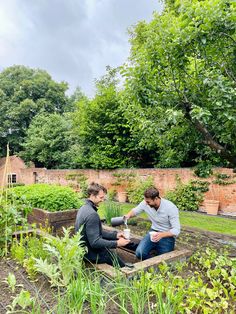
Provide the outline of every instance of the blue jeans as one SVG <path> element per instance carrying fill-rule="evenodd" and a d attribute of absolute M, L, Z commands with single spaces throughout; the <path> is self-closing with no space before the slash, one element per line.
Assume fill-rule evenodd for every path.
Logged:
<path fill-rule="evenodd" d="M 160 255 L 174 250 L 175 243 L 175 239 L 174 237 L 170 237 L 162 238 L 160 241 L 156 242 L 152 242 L 150 239 L 150 235 L 148 232 L 140 242 L 137 248 L 135 253 L 138 259 L 145 260 L 152 257 L 149 253 L 153 250 L 155 250 L 157 254 L 155 255 Z"/>

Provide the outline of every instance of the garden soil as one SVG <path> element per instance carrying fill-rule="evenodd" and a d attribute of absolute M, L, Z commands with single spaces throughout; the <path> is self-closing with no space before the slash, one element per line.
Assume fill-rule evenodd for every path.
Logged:
<path fill-rule="evenodd" d="M 12 303 L 13 299 L 22 289 L 30 291 L 31 297 L 37 297 L 41 307 L 40 313 L 45 313 L 52 310 L 57 302 L 56 295 L 56 291 L 50 288 L 50 286 L 47 280 L 44 276 L 41 276 L 35 281 L 30 280 L 27 275 L 26 271 L 13 260 L 12 259 L 0 258 L 0 313 L 2 314 L 6 314 L 8 305 Z M 214 248 L 219 252 L 228 251 L 231 257 L 236 257 L 236 237 L 232 237 L 224 235 L 221 235 L 217 233 L 201 231 L 192 228 L 190 229 L 183 229 L 180 236 L 177 240 L 176 246 L 180 248 L 182 247 L 187 248 L 193 251 L 200 250 L 207 247 Z M 14 273 L 17 283 L 16 290 L 13 294 L 5 280 L 9 273 Z M 131 233 L 143 236 L 147 229 L 148 225 L 141 226 L 129 226 L 131 230 Z M 120 313 L 114 306 L 114 304 L 108 304 L 106 313 L 113 314 Z"/>

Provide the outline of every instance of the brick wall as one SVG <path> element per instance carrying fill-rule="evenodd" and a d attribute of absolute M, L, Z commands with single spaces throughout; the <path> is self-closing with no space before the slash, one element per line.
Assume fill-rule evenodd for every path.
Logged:
<path fill-rule="evenodd" d="M 8 160 L 8 163 L 6 167 L 6 174 L 5 172 L 5 168 L 6 158 L 1 158 L 1 160 L 0 165 L 1 163 L 0 170 L 0 186 L 4 186 L 7 185 L 7 175 L 10 174 L 16 174 L 16 182 L 23 182 L 24 178 L 23 180 L 21 169 L 22 170 L 26 168 L 26 166 L 23 160 L 20 158 L 16 156 L 10 156 Z M 5 174 L 5 178 L 4 176 Z"/>
<path fill-rule="evenodd" d="M 174 189 L 176 185 L 176 176 L 179 176 L 182 182 L 186 183 L 193 179 L 198 179 L 193 174 L 192 169 L 187 168 L 165 169 L 123 169 L 111 171 L 112 170 L 94 170 L 90 169 L 80 170 L 48 170 L 44 168 L 29 168 L 25 169 L 21 169 L 21 178 L 23 183 L 29 184 L 35 183 L 36 178 L 38 183 L 45 183 L 65 185 L 72 184 L 74 180 L 68 180 L 67 177 L 70 174 L 81 174 L 85 175 L 89 182 L 95 181 L 107 187 L 108 189 L 113 188 L 119 191 L 125 191 L 125 183 L 118 186 L 113 186 L 117 179 L 113 174 L 135 174 L 141 178 L 145 178 L 149 176 L 153 176 L 155 184 L 160 190 L 161 195 L 164 195 L 166 191 Z M 209 187 L 209 191 L 205 194 L 205 199 L 214 199 L 220 201 L 220 210 L 224 212 L 236 212 L 236 184 L 224 185 L 213 184 L 211 183 Z M 233 175 L 232 169 L 224 168 L 218 168 L 213 171 L 226 174 Z M 214 177 L 206 178 L 205 180 L 210 182 L 216 178 Z M 203 207 L 204 209 L 204 202 Z"/>

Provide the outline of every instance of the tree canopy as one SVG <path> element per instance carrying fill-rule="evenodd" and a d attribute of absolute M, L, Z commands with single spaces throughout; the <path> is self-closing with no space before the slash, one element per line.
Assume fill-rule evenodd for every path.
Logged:
<path fill-rule="evenodd" d="M 236 79 L 236 5 L 235 1 L 217 0 L 183 0 L 179 1 L 166 1 L 165 11 L 160 15 L 156 13 L 150 23 L 140 22 L 131 32 L 131 42 L 132 48 L 129 65 L 125 66 L 123 72 L 126 77 L 126 88 L 127 98 L 126 114 L 130 122 L 135 120 L 136 132 L 145 130 L 142 140 L 144 145 L 150 145 L 152 141 L 152 135 L 154 132 L 159 149 L 164 148 L 164 155 L 171 154 L 170 163 L 177 159 L 180 151 L 184 162 L 189 158 L 198 157 L 202 154 L 202 159 L 209 155 L 210 149 L 223 160 L 232 165 L 236 166 L 236 109 L 235 105 L 236 95 L 235 87 Z"/>
<path fill-rule="evenodd" d="M 63 113 L 66 109 L 68 101 L 65 92 L 68 88 L 66 82 L 58 83 L 52 80 L 51 76 L 45 71 L 38 69 L 31 69 L 24 66 L 13 66 L 3 70 L 0 74 L 0 128 L 1 154 L 4 154 L 6 145 L 9 141 L 11 149 L 11 154 L 20 151 L 20 145 L 24 140 L 27 128 L 28 128 L 31 122 L 32 118 L 41 112 L 54 113 L 52 112 Z"/>

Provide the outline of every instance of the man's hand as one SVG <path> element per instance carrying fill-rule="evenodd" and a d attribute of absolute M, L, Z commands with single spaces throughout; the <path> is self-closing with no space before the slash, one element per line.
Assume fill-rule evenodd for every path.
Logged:
<path fill-rule="evenodd" d="M 157 232 L 152 235 L 153 242 L 157 242 L 161 240 L 164 236 L 162 235 L 165 235 L 161 232 Z"/>
<path fill-rule="evenodd" d="M 130 240 L 125 239 L 121 237 L 121 238 L 118 239 L 117 243 L 117 247 L 122 247 L 128 244 L 129 242 L 130 244 Z"/>
<path fill-rule="evenodd" d="M 152 237 L 153 241 L 153 242 L 157 242 L 161 240 L 163 238 L 167 237 L 171 237 L 175 236 L 169 231 L 165 231 L 167 232 L 158 232 L 154 233 Z"/>
<path fill-rule="evenodd" d="M 117 239 L 122 238 L 124 238 L 124 233 L 122 232 L 118 232 L 117 235 Z"/>
<path fill-rule="evenodd" d="M 131 211 L 130 211 L 126 214 L 122 217 L 127 220 L 135 216 L 134 212 L 133 211 L 132 209 Z"/>

